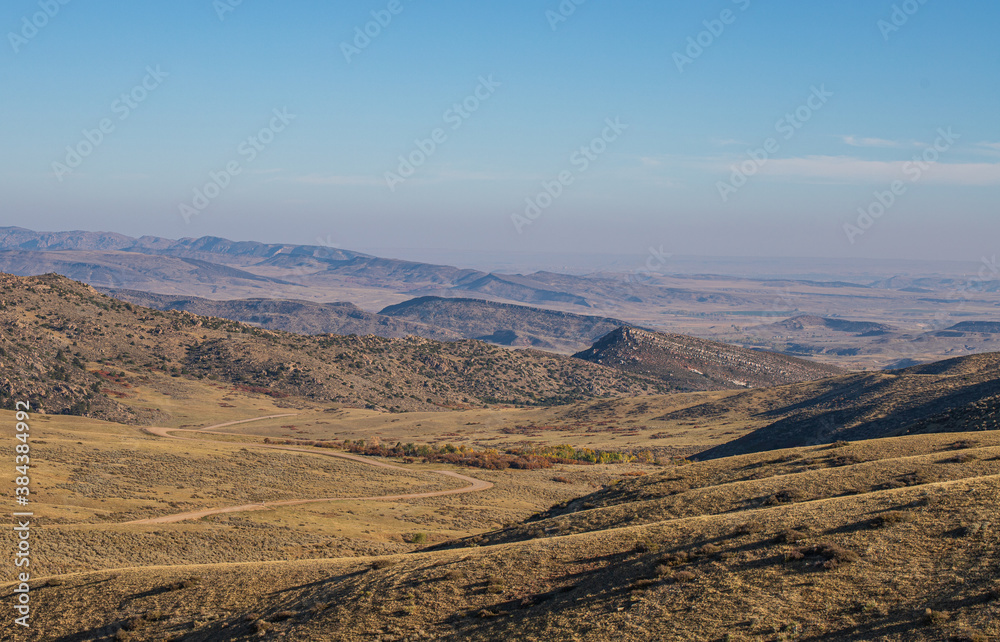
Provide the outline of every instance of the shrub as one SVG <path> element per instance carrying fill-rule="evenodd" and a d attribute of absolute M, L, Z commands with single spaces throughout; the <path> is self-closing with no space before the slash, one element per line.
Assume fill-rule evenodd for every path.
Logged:
<path fill-rule="evenodd" d="M 692 557 L 689 553 L 682 551 L 677 551 L 679 552 L 669 554 L 660 559 L 659 563 L 664 566 L 670 567 L 685 564 L 691 561 Z"/>
<path fill-rule="evenodd" d="M 764 499 L 764 504 L 769 506 L 774 505 L 793 503 L 802 501 L 804 497 L 801 492 L 793 489 L 786 489 L 773 494 Z"/>
<path fill-rule="evenodd" d="M 502 577 L 494 575 L 489 578 L 487 584 L 487 592 L 491 594 L 496 594 L 503 593 L 505 589 L 505 584 Z"/>
<path fill-rule="evenodd" d="M 782 543 L 793 544 L 807 538 L 807 535 L 801 531 L 790 528 L 782 531 L 776 535 L 775 540 L 778 543 Z"/>
<path fill-rule="evenodd" d="M 819 558 L 814 564 L 828 570 L 835 569 L 841 565 L 853 562 L 858 560 L 858 555 L 852 551 L 831 543 L 821 543 L 815 545 L 796 549 L 786 554 L 786 561 L 793 561 L 811 558 Z"/>
<path fill-rule="evenodd" d="M 947 622 L 952 618 L 949 613 L 942 611 L 936 611 L 930 608 L 926 608 L 924 615 L 924 618 L 927 623 L 937 626 L 941 626 Z"/>
<path fill-rule="evenodd" d="M 889 511 L 876 518 L 876 522 L 878 526 L 889 526 L 906 522 L 911 522 L 915 519 L 912 513 L 905 511 Z"/>
<path fill-rule="evenodd" d="M 386 558 L 381 558 L 376 560 L 371 563 L 371 568 L 376 570 L 388 568 L 393 566 L 399 563 L 399 560 Z"/>
<path fill-rule="evenodd" d="M 138 616 L 134 616 L 127 619 L 121 624 L 121 628 L 126 631 L 134 631 L 139 628 L 143 623 L 143 618 Z"/>
<path fill-rule="evenodd" d="M 637 542 L 633 550 L 637 553 L 656 553 L 661 550 L 662 546 L 659 542 L 656 542 L 647 537 Z"/>
<path fill-rule="evenodd" d="M 631 590 L 639 592 L 644 591 L 657 583 L 657 580 L 648 578 L 640 578 L 635 581 L 631 586 Z"/>
<path fill-rule="evenodd" d="M 689 583 L 695 581 L 697 577 L 696 574 L 690 571 L 679 571 L 670 578 L 673 583 Z"/>

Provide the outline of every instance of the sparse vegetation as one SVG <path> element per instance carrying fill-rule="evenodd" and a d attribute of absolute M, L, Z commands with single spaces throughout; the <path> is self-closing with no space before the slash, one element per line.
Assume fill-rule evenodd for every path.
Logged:
<path fill-rule="evenodd" d="M 608 388 L 578 391 L 567 383 L 590 376 L 555 358 L 515 355 L 483 344 L 283 335 L 216 319 L 130 309 L 58 278 L 8 280 L 3 296 L 40 306 L 0 341 L 7 361 L 14 354 L 10 393 L 47 391 L 47 410 L 76 410 L 118 421 L 39 413 L 33 418 L 40 460 L 31 497 L 46 531 L 38 541 L 38 598 L 61 609 L 39 609 L 37 626 L 54 640 L 85 636 L 126 640 L 263 638 L 334 639 L 344 630 L 386 639 L 785 639 L 877 638 L 902 627 L 913 641 L 997 638 L 996 550 L 988 545 L 997 517 L 1000 432 L 927 433 L 864 440 L 924 421 L 907 415 L 906 394 L 892 415 L 851 424 L 850 442 L 795 447 L 776 454 L 755 446 L 753 430 L 781 423 L 793 435 L 799 424 L 786 408 L 800 403 L 805 423 L 818 396 L 837 399 L 837 378 L 771 390 L 625 398 L 647 392 L 637 379 L 603 379 Z M 236 511 L 168 525 L 129 525 L 136 518 L 283 499 L 338 497 L 368 499 Z M 968 360 L 968 374 L 918 376 L 925 399 L 946 384 L 953 393 L 995 379 L 1000 362 L 985 357 Z M 454 488 L 466 482 L 435 474 L 478 460 L 488 464 L 464 473 L 496 485 L 468 498 L 390 499 L 422 488 Z M 132 427 L 150 420 L 188 430 L 268 415 L 267 421 L 211 429 L 183 443 Z M 740 444 L 741 453 L 697 460 L 710 439 Z M 401 461 L 347 461 L 330 447 Z M 59 289 L 60 305 L 44 307 L 51 291 L 21 292 L 25 283 Z M 898 392 L 915 378 L 903 372 L 876 386 Z M 526 373 L 485 383 L 483 373 L 523 367 Z M 71 329 L 71 308 L 101 322 Z M 862 390 L 883 375 L 868 373 L 846 376 Z M 971 415 L 990 417 L 987 403 L 945 428 L 962 427 Z M 524 408 L 483 409 L 483 403 L 520 401 Z M 566 407 L 543 407 L 562 395 L 583 400 Z M 600 447 L 577 445 L 584 436 L 602 440 Z M 40 346 L 32 356 L 14 342 Z"/>

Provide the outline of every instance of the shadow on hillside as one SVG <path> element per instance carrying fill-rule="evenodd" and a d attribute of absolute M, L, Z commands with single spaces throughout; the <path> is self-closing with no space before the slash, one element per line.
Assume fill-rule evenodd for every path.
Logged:
<path fill-rule="evenodd" d="M 771 412 L 772 416 L 794 412 L 798 414 L 782 419 L 735 440 L 700 453 L 697 460 L 707 460 L 742 454 L 827 443 L 835 439 L 857 441 L 908 434 L 915 424 L 949 413 L 998 394 L 1000 387 L 995 380 L 981 381 L 930 399 L 916 391 L 909 395 L 902 395 L 893 389 L 895 409 L 889 416 L 867 419 L 885 408 L 886 395 L 880 394 L 863 403 L 858 403 L 857 398 L 863 390 L 870 395 L 872 391 L 898 384 L 898 380 L 886 380 L 867 386 L 865 381 L 855 382 L 844 388 Z M 968 430 L 967 421 L 953 427 L 955 431 Z M 857 423 L 849 429 L 842 429 L 838 427 Z M 817 411 L 817 407 L 826 407 L 824 411 Z M 944 428 L 937 432 L 949 432 Z"/>

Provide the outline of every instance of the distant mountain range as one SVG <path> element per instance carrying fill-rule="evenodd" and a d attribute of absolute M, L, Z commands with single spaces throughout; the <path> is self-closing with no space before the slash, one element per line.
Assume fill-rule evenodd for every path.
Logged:
<path fill-rule="evenodd" d="M 334 297 L 361 304 L 396 294 L 482 299 L 556 307 L 590 308 L 593 301 L 683 305 L 692 302 L 738 305 L 751 303 L 738 296 L 681 288 L 665 288 L 624 279 L 623 275 L 575 276 L 544 272 L 522 275 L 489 273 L 476 270 L 375 257 L 366 254 L 322 246 L 229 241 L 218 237 L 189 238 L 174 240 L 148 236 L 137 238 L 111 233 L 85 232 L 38 232 L 16 227 L 0 227 L 0 272 L 26 276 L 53 272 L 99 287 L 228 299 L 239 298 L 328 299 Z"/>

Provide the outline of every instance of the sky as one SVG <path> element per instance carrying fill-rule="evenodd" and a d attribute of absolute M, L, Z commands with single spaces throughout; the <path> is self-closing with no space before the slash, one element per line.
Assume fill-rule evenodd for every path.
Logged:
<path fill-rule="evenodd" d="M 40 230 L 86 229 L 174 238 L 213 235 L 242 240 L 321 244 L 356 249 L 431 251 L 647 255 L 649 248 L 685 255 L 978 260 L 998 253 L 1000 185 L 1000 46 L 1000 3 L 984 0 L 847 0 L 840 2 L 733 0 L 654 2 L 631 0 L 361 0 L 353 2 L 218 0 L 125 3 L 96 0 L 9 0 L 0 7 L 0 224 Z"/>

